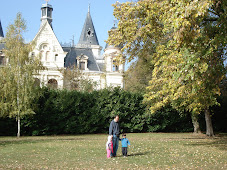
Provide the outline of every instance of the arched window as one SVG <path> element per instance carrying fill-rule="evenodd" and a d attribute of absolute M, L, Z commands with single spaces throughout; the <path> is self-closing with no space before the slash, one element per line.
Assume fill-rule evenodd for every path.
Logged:
<path fill-rule="evenodd" d="M 50 51 L 47 51 L 46 54 L 46 61 L 50 61 Z"/>
<path fill-rule="evenodd" d="M 55 54 L 55 60 L 56 62 L 58 58 L 58 54 Z"/>
<path fill-rule="evenodd" d="M 49 47 L 47 43 L 43 43 L 45 44 L 41 44 L 39 48 L 40 50 L 40 55 L 41 61 L 45 61 L 43 62 L 47 61 L 50 61 L 51 59 L 50 47 Z"/>
<path fill-rule="evenodd" d="M 48 87 L 52 89 L 57 89 L 58 87 L 58 83 L 56 79 L 50 79 L 48 82 Z"/>
<path fill-rule="evenodd" d="M 44 53 L 44 51 L 40 51 L 40 60 L 43 61 L 45 60 Z"/>
<path fill-rule="evenodd" d="M 43 50 L 47 50 L 48 48 L 47 44 L 45 44 L 42 46 Z"/>

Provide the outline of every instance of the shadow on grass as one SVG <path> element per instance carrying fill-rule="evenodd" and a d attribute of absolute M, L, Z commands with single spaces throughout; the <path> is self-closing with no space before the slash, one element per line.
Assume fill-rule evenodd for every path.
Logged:
<path fill-rule="evenodd" d="M 225 134 L 223 135 L 218 135 L 214 138 L 206 138 L 208 139 L 212 139 L 208 141 L 203 140 L 205 141 L 199 141 L 192 143 L 188 144 L 184 144 L 184 145 L 191 146 L 204 146 L 211 147 L 215 147 L 221 150 L 227 150 L 227 135 Z"/>
<path fill-rule="evenodd" d="M 55 141 L 72 141 L 85 140 L 85 138 L 63 138 L 59 137 L 61 138 L 50 137 L 38 139 L 36 138 L 27 139 L 23 139 L 23 137 L 22 137 L 18 139 L 17 138 L 13 139 L 3 140 L 2 141 L 0 137 L 0 146 L 14 145 L 19 144 L 17 145 L 24 144 L 38 143 L 42 142 L 40 143 Z"/>
<path fill-rule="evenodd" d="M 140 156 L 147 155 L 151 152 L 137 152 L 139 153 L 134 153 L 127 155 L 130 156 Z"/>

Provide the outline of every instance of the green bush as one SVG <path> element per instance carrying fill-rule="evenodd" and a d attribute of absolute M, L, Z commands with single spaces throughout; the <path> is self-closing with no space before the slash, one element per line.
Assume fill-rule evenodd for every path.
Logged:
<path fill-rule="evenodd" d="M 0 118 L 0 136 L 15 136 L 17 132 L 17 123 L 15 119 L 5 118 Z"/>
<path fill-rule="evenodd" d="M 21 122 L 21 135 L 47 135 L 70 134 L 104 133 L 108 133 L 109 123 L 114 117 L 114 115 L 120 115 L 121 128 L 123 132 L 186 132 L 193 131 L 193 128 L 190 114 L 180 114 L 170 106 L 167 106 L 156 113 L 152 115 L 146 111 L 146 107 L 143 103 L 143 98 L 142 94 L 125 91 L 119 88 L 105 89 L 97 91 L 88 92 L 61 90 L 51 90 L 47 88 L 40 89 L 40 95 L 34 101 L 36 107 L 35 110 L 36 114 L 34 115 L 25 117 Z M 213 115 L 213 124 L 215 130 L 227 132 L 225 124 L 226 119 L 225 104 L 220 108 L 211 108 L 217 111 L 217 113 Z M 14 119 L 4 118 L 0 118 L 0 135 L 15 135 L 17 130 L 17 124 Z M 204 125 L 204 116 L 202 120 L 200 114 L 200 123 L 203 131 Z M 225 102 L 221 98 L 220 101 Z"/>
<path fill-rule="evenodd" d="M 192 132 L 193 130 L 193 128 L 190 113 L 187 113 L 181 114 L 170 106 L 166 106 L 152 115 L 148 115 L 148 120 L 150 120 L 150 124 L 148 124 L 148 131 L 151 132 Z"/>
<path fill-rule="evenodd" d="M 65 134 L 73 134 L 96 133 L 108 133 L 109 123 L 113 119 L 114 115 L 119 115 L 121 122 L 121 128 L 126 132 L 138 132 L 145 131 L 144 126 L 145 128 L 146 119 L 144 116 L 145 109 L 145 105 L 142 104 L 143 96 L 140 94 L 127 92 L 118 88 L 109 89 L 105 89 L 98 91 L 84 92 L 61 90 L 56 91 L 43 88 L 41 97 L 37 101 L 37 105 L 36 114 L 32 117 L 28 117 L 23 120 L 23 133 L 26 135 L 42 135 Z"/>

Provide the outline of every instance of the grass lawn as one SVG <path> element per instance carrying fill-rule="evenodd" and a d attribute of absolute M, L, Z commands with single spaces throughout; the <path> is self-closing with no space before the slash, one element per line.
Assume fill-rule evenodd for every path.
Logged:
<path fill-rule="evenodd" d="M 87 135 L 65 136 L 53 136 L 31 137 L 22 137 L 18 139 L 15 137 L 0 137 L 0 169 L 109 169 L 113 168 L 122 169 L 217 169 L 227 169 L 227 134 L 222 134 L 218 135 L 214 138 L 209 138 L 204 135 L 194 135 L 190 133 L 140 133 L 136 134 L 126 134 L 131 144 L 129 148 L 129 157 L 121 157 L 121 147 L 119 147 L 118 154 L 116 158 L 107 159 L 106 156 L 105 144 L 107 140 L 107 135 Z"/>

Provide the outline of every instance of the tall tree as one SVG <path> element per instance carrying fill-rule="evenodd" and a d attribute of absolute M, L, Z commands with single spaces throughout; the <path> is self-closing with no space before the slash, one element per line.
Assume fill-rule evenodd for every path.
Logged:
<path fill-rule="evenodd" d="M 33 100 L 36 95 L 36 88 L 34 88 L 34 75 L 39 73 L 39 70 L 43 68 L 39 60 L 39 57 L 33 56 L 31 53 L 33 45 L 31 43 L 27 44 L 24 41 L 23 34 L 26 30 L 26 25 L 24 20 L 22 17 L 21 13 L 18 13 L 13 25 L 9 25 L 6 36 L 5 40 L 6 44 L 4 52 L 8 62 L 5 66 L 0 69 L 0 75 L 1 73 L 0 82 L 0 116 L 7 116 L 11 118 L 16 118 L 18 124 L 18 128 L 17 137 L 20 137 L 20 120 L 26 115 L 30 114 L 34 114 L 33 107 Z"/>
<path fill-rule="evenodd" d="M 224 68 L 223 61 L 226 55 L 226 33 L 227 29 L 226 24 L 226 2 L 217 0 L 203 0 L 199 1 L 195 0 L 191 1 L 179 0 L 181 1 L 167 0 L 160 1 L 152 0 L 140 0 L 135 2 L 118 3 L 114 4 L 114 15 L 119 21 L 118 28 L 113 32 L 109 31 L 109 36 L 108 43 L 118 45 L 124 45 L 122 50 L 129 55 L 130 61 L 135 55 L 145 56 L 149 54 L 149 51 L 153 51 L 152 60 L 154 67 L 151 80 L 145 96 L 145 101 L 150 105 L 150 109 L 152 113 L 169 103 L 177 109 L 183 109 L 191 111 L 193 116 L 205 112 L 207 131 L 206 133 L 209 137 L 214 135 L 210 116 L 209 107 L 218 104 L 216 98 L 220 93 L 219 84 L 226 72 Z"/>
<path fill-rule="evenodd" d="M 148 86 L 150 79 L 151 81 L 152 75 L 153 66 L 151 63 L 151 56 L 147 56 L 147 58 L 140 58 L 138 57 L 136 61 L 133 61 L 128 69 L 124 74 L 125 90 L 133 92 L 138 92 L 144 94 L 145 94 L 146 90 L 147 85 Z"/>

